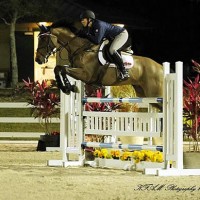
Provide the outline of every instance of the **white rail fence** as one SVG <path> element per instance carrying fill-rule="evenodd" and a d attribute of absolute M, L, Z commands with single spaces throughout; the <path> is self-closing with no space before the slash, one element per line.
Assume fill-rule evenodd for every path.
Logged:
<path fill-rule="evenodd" d="M 5 132 L 7 131 L 0 132 L 0 138 L 14 138 L 12 137 L 19 138 L 39 138 L 40 136 L 46 134 L 43 132 L 26 132 L 26 130 L 18 132 Z M 5 123 L 9 126 L 10 123 L 32 123 L 37 124 L 41 123 L 38 118 L 30 117 L 0 117 L 0 125 L 1 123 Z M 0 102 L 0 113 L 2 108 L 15 108 L 24 109 L 31 108 L 31 105 L 27 105 L 27 102 Z M 58 118 L 52 118 L 51 121 L 53 123 L 60 123 L 60 119 Z"/>

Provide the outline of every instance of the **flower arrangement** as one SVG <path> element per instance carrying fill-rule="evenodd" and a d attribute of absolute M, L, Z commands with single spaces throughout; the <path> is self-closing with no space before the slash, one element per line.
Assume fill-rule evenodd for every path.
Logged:
<path fill-rule="evenodd" d="M 50 131 L 49 128 L 51 122 L 51 118 L 54 117 L 59 117 L 59 110 L 60 102 L 59 91 L 57 94 L 55 89 L 52 88 L 54 87 L 53 82 L 52 82 L 48 80 L 44 80 L 40 83 L 39 81 L 33 82 L 32 83 L 28 77 L 28 81 L 24 80 L 23 79 L 24 85 L 22 88 L 24 91 L 28 93 L 28 97 L 27 100 L 29 105 L 32 105 L 31 111 L 31 115 L 36 118 L 39 118 L 42 126 L 44 123 L 45 134 L 55 135 L 59 135 L 59 131 L 53 131 L 55 132 Z"/>
<path fill-rule="evenodd" d="M 101 149 L 96 149 L 93 154 L 94 156 L 98 158 L 113 159 L 129 160 L 127 154 L 129 152 L 123 152 L 119 150 L 115 150 Z M 130 151 L 129 153 L 131 153 Z"/>
<path fill-rule="evenodd" d="M 134 160 L 135 160 L 136 164 L 137 163 L 141 161 L 157 162 L 161 162 L 159 163 L 163 162 L 163 154 L 159 151 L 142 150 L 141 150 L 139 151 L 134 151 L 132 155 Z"/>
<path fill-rule="evenodd" d="M 125 151 L 116 150 L 100 149 L 96 149 L 93 153 L 94 156 L 98 158 L 113 159 L 119 159 L 123 161 L 125 161 L 129 160 L 134 159 L 136 163 L 140 162 L 141 161 L 155 162 L 159 162 L 159 163 L 163 162 L 163 154 L 159 151 L 142 150 L 140 151 L 129 151 L 125 150 Z"/>

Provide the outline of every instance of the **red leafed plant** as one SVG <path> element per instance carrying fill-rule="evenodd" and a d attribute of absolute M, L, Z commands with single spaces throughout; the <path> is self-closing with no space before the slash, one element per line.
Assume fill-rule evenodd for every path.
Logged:
<path fill-rule="evenodd" d="M 200 73 L 200 65 L 197 61 L 193 60 L 192 59 L 192 63 L 194 64 L 193 68 L 194 70 L 195 71 L 199 73 Z"/>
<path fill-rule="evenodd" d="M 52 89 L 53 87 L 51 81 L 44 80 L 40 83 L 39 81 L 33 82 L 32 83 L 28 77 L 28 80 L 23 80 L 24 84 L 23 88 L 29 95 L 27 100 L 29 105 L 32 105 L 31 111 L 31 115 L 35 117 L 35 118 L 39 118 L 42 123 L 40 124 L 44 123 L 45 131 L 46 134 L 51 134 L 50 130 L 49 129 L 49 124 L 51 123 L 51 119 L 53 116 L 58 118 L 60 102 L 59 92 L 58 94 Z"/>
<path fill-rule="evenodd" d="M 199 138 L 199 134 L 200 116 L 200 81 L 199 83 L 200 77 L 200 73 L 199 75 L 198 73 L 193 82 L 192 80 L 188 78 L 188 81 L 185 81 L 184 79 L 183 98 L 183 113 L 186 120 L 187 121 L 192 121 L 192 125 L 190 133 L 194 142 L 194 143 L 193 147 L 194 151 L 199 151 L 199 143 L 198 145 Z M 196 63 L 193 62 L 194 65 L 199 64 L 195 62 Z"/>
<path fill-rule="evenodd" d="M 120 104 L 118 103 L 108 102 L 104 103 L 106 102 L 95 102 L 91 103 L 86 103 L 85 106 L 85 110 L 88 111 L 92 111 L 107 112 L 112 112 L 112 111 L 117 109 L 118 108 Z M 103 94 L 102 93 L 102 89 L 97 89 L 96 92 L 97 93 L 93 95 L 97 97 L 99 98 L 102 98 Z"/>

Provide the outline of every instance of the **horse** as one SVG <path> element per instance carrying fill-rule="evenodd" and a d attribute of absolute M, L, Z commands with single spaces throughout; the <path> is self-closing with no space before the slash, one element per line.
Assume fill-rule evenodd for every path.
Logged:
<path fill-rule="evenodd" d="M 99 62 L 98 53 L 103 50 L 100 49 L 101 45 L 97 45 L 90 42 L 88 39 L 79 37 L 77 34 L 77 28 L 75 24 L 70 23 L 63 26 L 56 27 L 50 26 L 51 27 L 40 26 L 40 32 L 38 36 L 38 46 L 36 52 L 35 60 L 38 64 L 42 64 L 48 62 L 48 58 L 51 54 L 65 49 L 68 55 L 69 65 L 56 65 L 54 69 L 55 76 L 58 86 L 64 93 L 69 94 L 71 91 L 76 92 L 76 88 L 71 85 L 67 77 L 68 75 L 87 84 L 95 85 L 108 86 L 133 85 L 135 90 L 138 97 L 163 97 L 163 66 L 152 59 L 147 57 L 138 56 L 133 54 L 129 55 L 133 58 L 134 62 L 131 67 L 128 71 L 130 77 L 125 80 L 121 80 L 118 75 L 118 71 L 116 67 L 111 66 L 109 62 L 102 64 Z"/>

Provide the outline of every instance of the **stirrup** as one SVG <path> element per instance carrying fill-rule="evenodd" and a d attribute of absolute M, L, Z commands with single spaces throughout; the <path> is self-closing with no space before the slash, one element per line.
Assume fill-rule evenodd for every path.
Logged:
<path fill-rule="evenodd" d="M 120 76 L 118 76 L 121 81 L 127 80 L 129 78 L 129 74 L 128 76 L 125 76 L 120 70 L 119 75 Z"/>
<path fill-rule="evenodd" d="M 129 78 L 130 77 L 127 70 L 124 70 L 123 73 L 124 78 Z"/>

